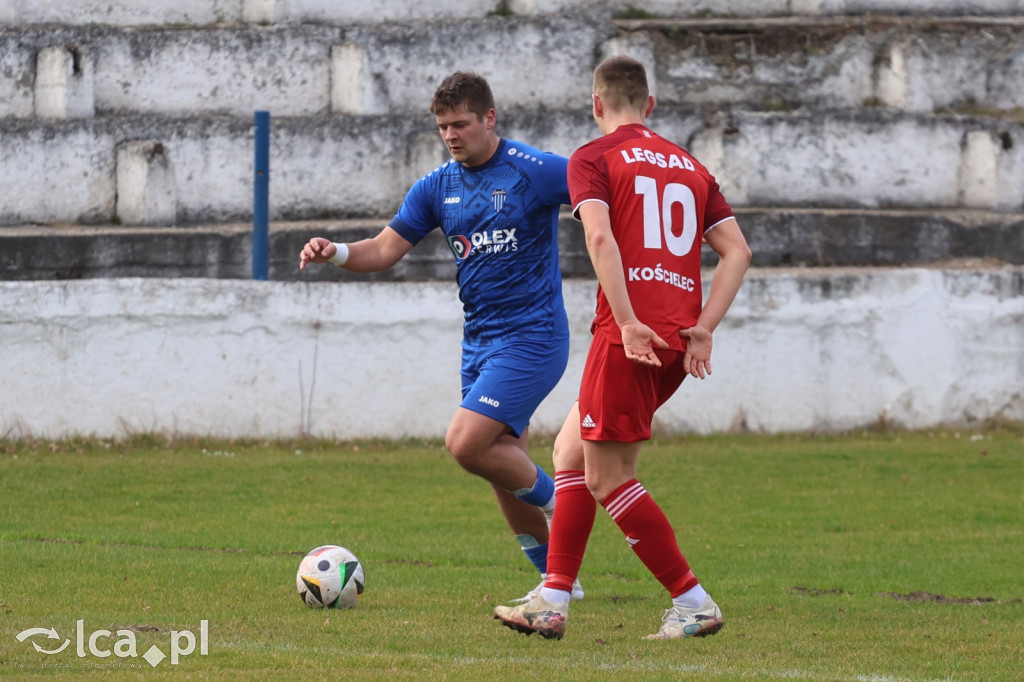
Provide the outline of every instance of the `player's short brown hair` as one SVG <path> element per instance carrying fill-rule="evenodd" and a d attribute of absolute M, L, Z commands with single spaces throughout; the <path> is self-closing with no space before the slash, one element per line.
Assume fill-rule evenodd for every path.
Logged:
<path fill-rule="evenodd" d="M 646 107 L 649 95 L 649 90 L 645 67 L 641 62 L 624 55 L 617 55 L 608 58 L 600 64 L 594 72 L 593 93 L 600 96 L 605 105 L 615 109 L 623 109 L 630 108 L 642 110 Z"/>
<path fill-rule="evenodd" d="M 475 72 L 456 72 L 445 78 L 435 92 L 430 104 L 430 112 L 435 115 L 450 111 L 455 111 L 464 106 L 481 120 L 488 111 L 495 108 L 494 99 L 487 80 Z"/>

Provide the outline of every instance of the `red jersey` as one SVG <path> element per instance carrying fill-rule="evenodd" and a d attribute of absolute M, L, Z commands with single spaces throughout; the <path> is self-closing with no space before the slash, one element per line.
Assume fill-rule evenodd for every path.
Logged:
<path fill-rule="evenodd" d="M 734 215 L 713 176 L 689 153 L 640 124 L 628 124 L 577 149 L 568 162 L 568 183 L 574 213 L 577 217 L 580 204 L 594 199 L 608 205 L 613 235 L 620 250 L 629 297 L 638 320 L 651 328 L 675 350 L 685 350 L 685 341 L 678 336 L 679 329 L 694 325 L 702 309 L 701 270 L 701 243 L 706 231 Z M 599 286 L 593 332 L 605 334 L 609 343 L 621 345 L 621 335 L 605 296 Z"/>

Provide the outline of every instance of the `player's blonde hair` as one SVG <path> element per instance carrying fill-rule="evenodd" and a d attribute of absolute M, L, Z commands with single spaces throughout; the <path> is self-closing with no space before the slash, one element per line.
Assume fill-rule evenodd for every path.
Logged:
<path fill-rule="evenodd" d="M 617 110 L 622 110 L 630 108 L 643 111 L 648 102 L 649 90 L 645 67 L 638 61 L 625 55 L 616 55 L 605 60 L 595 69 L 593 88 L 594 94 L 598 95 L 606 107 Z"/>

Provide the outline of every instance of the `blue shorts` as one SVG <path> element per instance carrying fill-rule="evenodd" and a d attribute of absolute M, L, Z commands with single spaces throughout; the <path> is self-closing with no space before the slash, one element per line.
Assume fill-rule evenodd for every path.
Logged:
<path fill-rule="evenodd" d="M 569 338 L 542 339 L 512 339 L 475 347 L 463 341 L 461 375 L 463 399 L 460 406 L 508 425 L 515 437 L 519 437 L 528 425 L 531 417 L 541 402 L 558 383 L 567 365 L 569 350 Z"/>

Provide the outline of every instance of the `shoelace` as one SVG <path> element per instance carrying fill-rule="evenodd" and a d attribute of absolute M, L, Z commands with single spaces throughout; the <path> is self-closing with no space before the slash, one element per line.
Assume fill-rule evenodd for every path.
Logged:
<path fill-rule="evenodd" d="M 542 579 L 538 586 L 529 592 L 523 597 L 510 600 L 514 603 L 525 603 L 531 600 L 536 596 L 540 595 L 540 591 L 544 585 L 544 579 Z"/>

